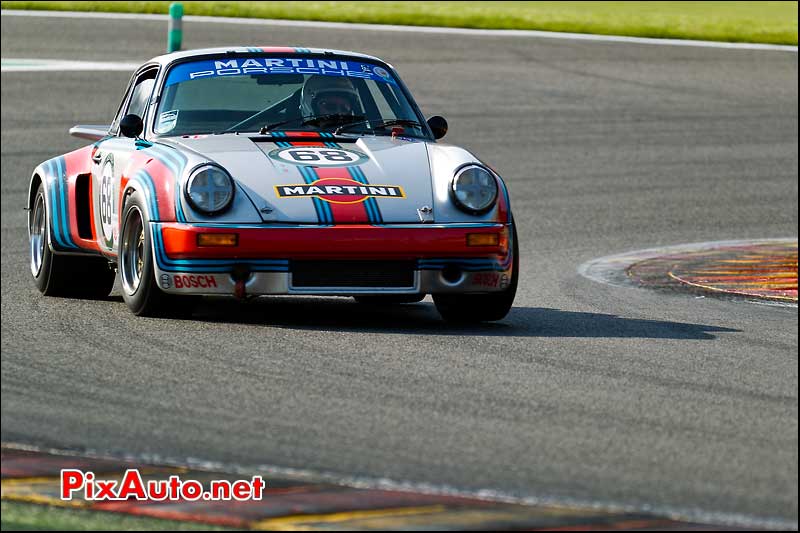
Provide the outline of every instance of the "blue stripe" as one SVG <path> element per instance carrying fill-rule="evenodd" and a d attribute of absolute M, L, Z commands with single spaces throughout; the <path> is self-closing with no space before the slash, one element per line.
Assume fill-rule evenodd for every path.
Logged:
<path fill-rule="evenodd" d="M 63 157 L 56 158 L 56 163 L 58 170 L 57 180 L 60 199 L 62 210 L 61 215 L 64 226 L 63 227 L 64 239 L 68 247 L 77 248 L 70 233 L 69 217 L 68 213 L 67 192 L 65 162 Z"/>
<path fill-rule="evenodd" d="M 182 173 L 187 161 L 185 156 L 179 152 L 170 150 L 166 147 L 161 145 L 154 145 L 149 149 L 158 160 L 172 171 L 175 179 L 174 190 L 174 196 L 176 219 L 179 223 L 187 221 L 183 208 L 180 196 L 182 190 L 180 184 Z"/>
<path fill-rule="evenodd" d="M 368 219 L 370 223 L 374 223 L 375 215 L 371 204 L 368 200 L 370 199 L 368 198 L 363 202 L 367 213 Z M 362 181 L 356 171 L 351 167 L 347 167 L 348 172 L 354 180 L 360 183 L 364 184 L 364 181 Z"/>
<path fill-rule="evenodd" d="M 318 223 L 322 224 L 324 221 L 324 214 L 320 208 L 318 199 L 313 196 L 312 201 L 317 217 Z M 298 169 L 306 184 L 311 183 L 311 179 L 306 173 L 306 167 L 299 166 Z"/>
<path fill-rule="evenodd" d="M 151 175 L 146 170 L 139 170 L 130 181 L 131 182 L 138 183 L 142 189 L 149 207 L 149 212 L 151 220 L 159 220 L 160 216 L 154 183 Z"/>
<path fill-rule="evenodd" d="M 47 187 L 51 198 L 50 203 L 51 208 L 50 219 L 53 225 L 53 234 L 60 248 L 66 248 L 66 246 L 60 235 L 60 228 L 56 190 L 56 183 L 57 177 L 55 177 L 54 161 L 52 159 L 46 163 L 46 167 L 45 171 L 55 180 L 49 185 Z"/>
<path fill-rule="evenodd" d="M 62 180 L 65 176 L 62 157 L 51 159 L 51 171 L 55 177 L 54 184 L 54 192 L 58 199 L 53 212 L 53 217 L 56 222 L 61 244 L 65 248 L 77 248 L 69 232 L 69 222 L 66 201 L 66 194 L 64 191 L 66 187 Z"/>
<path fill-rule="evenodd" d="M 316 198 L 314 199 L 318 201 L 325 216 L 325 220 L 328 225 L 334 225 L 334 219 L 331 207 L 329 202 Z M 314 182 L 320 179 L 313 167 L 308 167 L 308 173 L 311 178 L 312 182 Z"/>
<path fill-rule="evenodd" d="M 418 268 L 422 270 L 437 270 L 445 268 L 447 266 L 457 266 L 466 271 L 492 270 L 503 271 L 509 269 L 513 261 L 513 253 L 509 253 L 502 262 L 495 259 L 487 258 L 450 258 L 418 259 Z"/>
<path fill-rule="evenodd" d="M 314 196 L 312 199 L 317 214 L 318 220 L 321 225 L 332 225 L 333 221 L 333 217 L 328 203 Z M 319 179 L 312 167 L 304 166 L 297 166 L 306 184 L 310 184 Z"/>
<path fill-rule="evenodd" d="M 383 225 L 383 220 L 377 201 L 374 197 L 369 197 L 365 202 L 370 221 L 373 225 Z M 360 166 L 355 166 L 353 167 L 347 167 L 350 173 L 356 181 L 368 185 L 369 181 Z"/>

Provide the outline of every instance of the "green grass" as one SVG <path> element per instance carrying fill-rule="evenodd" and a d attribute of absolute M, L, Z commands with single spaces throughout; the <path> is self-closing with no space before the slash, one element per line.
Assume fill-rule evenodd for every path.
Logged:
<path fill-rule="evenodd" d="M 5 501 L 1 504 L 2 515 L 0 531 L 21 530 L 58 530 L 75 531 L 98 530 L 223 530 L 223 528 L 194 523 L 173 521 L 133 516 L 124 514 L 80 509 L 68 509 L 35 504 Z"/>
<path fill-rule="evenodd" d="M 781 2 L 715 2 L 480 2 L 316 2 L 312 1 L 252 2 L 202 2 L 184 1 L 185 14 L 371 23 L 479 28 L 524 29 L 648 37 L 783 44 L 798 45 L 798 5 L 797 1 Z M 8 1 L 1 4 L 4 9 L 47 9 L 126 12 L 167 13 L 170 2 L 133 2 L 119 1 L 57 2 Z"/>

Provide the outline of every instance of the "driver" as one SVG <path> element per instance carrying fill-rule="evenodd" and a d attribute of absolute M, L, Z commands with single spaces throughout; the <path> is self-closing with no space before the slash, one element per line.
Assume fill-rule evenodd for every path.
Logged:
<path fill-rule="evenodd" d="M 320 75 L 313 75 L 306 81 L 301 93 L 301 114 L 305 118 L 327 115 L 353 115 L 358 102 L 358 94 L 349 79 L 341 77 L 335 77 Z"/>

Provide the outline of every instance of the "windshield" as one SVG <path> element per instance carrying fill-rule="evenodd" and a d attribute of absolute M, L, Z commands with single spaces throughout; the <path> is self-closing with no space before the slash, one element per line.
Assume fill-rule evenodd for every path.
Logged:
<path fill-rule="evenodd" d="M 283 130 L 337 131 L 352 134 L 391 135 L 394 128 L 399 128 L 403 136 L 427 137 L 427 133 L 396 80 L 388 70 L 376 64 L 338 59 L 260 57 L 224 58 L 183 63 L 172 68 L 168 73 L 156 116 L 154 130 L 157 135 L 178 135 L 235 132 L 262 132 Z"/>

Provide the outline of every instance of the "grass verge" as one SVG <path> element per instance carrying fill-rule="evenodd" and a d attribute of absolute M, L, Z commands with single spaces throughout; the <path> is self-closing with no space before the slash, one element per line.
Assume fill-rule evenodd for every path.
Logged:
<path fill-rule="evenodd" d="M 188 522 L 180 522 L 128 515 L 124 514 L 80 509 L 62 508 L 36 504 L 7 501 L 3 500 L 1 504 L 2 517 L 0 531 L 49 530 L 79 531 L 98 530 L 225 530 L 223 528 Z"/>
<path fill-rule="evenodd" d="M 287 19 L 474 28 L 522 29 L 662 38 L 690 39 L 798 45 L 798 1 L 768 1 L 624 2 L 593 1 L 587 2 L 479 2 L 314 1 L 257 2 L 235 1 L 214 1 L 206 2 L 184 1 L 185 14 L 239 17 Z M 170 1 L 133 2 L 127 1 L 3 1 L 3 9 L 33 9 L 156 13 L 167 14 Z"/>

